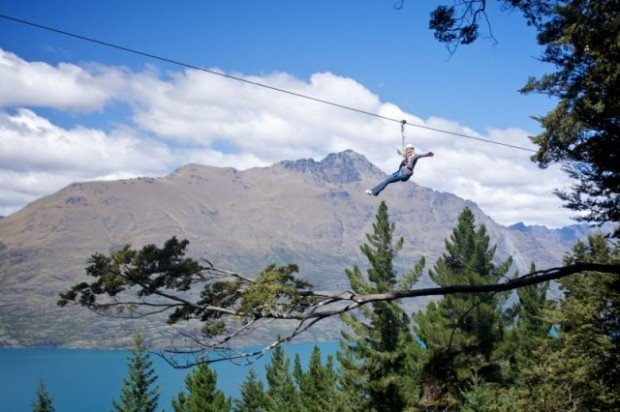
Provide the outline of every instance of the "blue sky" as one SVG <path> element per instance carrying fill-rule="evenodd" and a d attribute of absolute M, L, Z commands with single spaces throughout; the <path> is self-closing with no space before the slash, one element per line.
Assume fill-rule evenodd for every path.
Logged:
<path fill-rule="evenodd" d="M 405 0 L 403 9 L 394 9 L 395 1 L 155 1 L 58 1 L 4 0 L 0 6 L 0 13 L 191 64 L 371 111 L 414 120 L 422 124 L 532 148 L 527 136 L 541 131 L 531 116 L 545 114 L 554 104 L 547 97 L 517 93 L 529 77 L 551 70 L 535 59 L 542 51 L 519 13 L 499 10 L 496 2 L 488 2 L 493 33 L 498 42 L 483 39 L 450 55 L 428 29 L 428 14 L 439 2 Z M 243 168 L 268 165 L 281 160 L 308 157 L 319 159 L 332 151 L 352 148 L 389 173 L 397 161 L 393 148 L 401 142 L 398 125 L 287 97 L 172 65 L 0 19 L 0 45 L 5 73 L 0 78 L 0 180 L 0 215 L 14 212 L 27 203 L 77 180 L 109 179 L 145 175 L 161 176 L 188 162 Z M 520 222 L 557 226 L 570 223 L 569 215 L 550 191 L 569 182 L 557 167 L 542 171 L 528 160 L 529 153 L 408 128 L 407 135 L 422 151 L 433 150 L 437 155 L 432 164 L 416 172 L 417 183 L 473 200 L 501 224 Z"/>

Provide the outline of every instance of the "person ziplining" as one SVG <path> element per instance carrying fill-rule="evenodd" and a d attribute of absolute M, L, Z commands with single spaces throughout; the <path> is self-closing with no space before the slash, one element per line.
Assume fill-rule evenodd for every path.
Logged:
<path fill-rule="evenodd" d="M 376 186 L 371 189 L 366 190 L 366 194 L 373 196 L 378 196 L 380 192 L 384 190 L 388 185 L 399 181 L 404 182 L 408 181 L 413 174 L 414 167 L 416 166 L 418 160 L 421 158 L 434 156 L 434 152 L 429 152 L 425 154 L 416 155 L 414 146 L 410 144 L 404 146 L 404 127 L 407 121 L 403 120 L 401 123 L 401 131 L 403 142 L 403 148 L 397 148 L 397 153 L 403 157 L 398 170 L 390 175 Z"/>

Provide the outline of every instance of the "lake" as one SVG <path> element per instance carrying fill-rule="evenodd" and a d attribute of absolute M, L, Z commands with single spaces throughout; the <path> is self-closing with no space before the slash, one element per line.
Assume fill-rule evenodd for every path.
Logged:
<path fill-rule="evenodd" d="M 0 410 L 4 412 L 20 412 L 31 411 L 39 384 L 42 379 L 47 392 L 53 399 L 53 404 L 57 412 L 86 412 L 111 411 L 112 400 L 118 400 L 123 379 L 127 377 L 127 351 L 115 350 L 41 349 L 0 349 Z M 160 389 L 159 410 L 172 411 L 171 400 L 180 390 L 184 389 L 184 380 L 190 370 L 175 369 L 158 356 L 151 355 L 158 378 L 157 384 Z M 249 367 L 235 365 L 229 362 L 220 362 L 209 365 L 218 373 L 218 388 L 230 396 L 238 396 L 240 384 L 248 373 Z M 297 353 L 306 368 L 315 343 L 301 343 L 283 345 L 292 362 Z M 333 355 L 338 349 L 338 342 L 318 343 L 324 360 L 327 355 Z M 272 355 L 268 354 L 253 364 L 254 369 L 260 377 L 264 377 L 264 368 Z"/>

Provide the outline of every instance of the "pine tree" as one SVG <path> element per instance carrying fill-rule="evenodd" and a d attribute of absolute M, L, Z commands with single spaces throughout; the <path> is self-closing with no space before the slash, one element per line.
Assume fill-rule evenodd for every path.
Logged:
<path fill-rule="evenodd" d="M 514 323 L 504 344 L 505 357 L 511 360 L 513 372 L 511 380 L 517 379 L 517 375 L 532 361 L 532 352 L 542 344 L 544 340 L 551 339 L 550 331 L 552 326 L 545 318 L 545 311 L 552 307 L 551 302 L 547 298 L 550 282 L 545 282 L 540 284 L 530 285 L 517 289 L 517 302 L 509 312 L 508 316 L 514 318 Z M 529 273 L 535 272 L 537 267 L 532 262 Z"/>
<path fill-rule="evenodd" d="M 122 382 L 120 401 L 113 401 L 113 409 L 118 412 L 148 412 L 155 411 L 157 407 L 159 395 L 159 387 L 152 387 L 158 378 L 152 366 L 152 362 L 144 344 L 143 338 L 139 333 L 134 338 L 136 347 L 131 353 L 128 359 L 129 373 L 129 377 Z"/>
<path fill-rule="evenodd" d="M 296 411 L 300 410 L 298 403 L 298 395 L 290 371 L 290 361 L 281 346 L 274 348 L 270 362 L 266 367 L 266 378 L 268 385 L 267 396 L 269 405 L 268 410 L 275 412 Z"/>
<path fill-rule="evenodd" d="M 172 402 L 173 408 L 175 412 L 227 412 L 231 410 L 231 400 L 227 398 L 223 392 L 217 389 L 217 376 L 216 372 L 210 369 L 206 363 L 199 363 L 196 367 L 186 378 L 185 382 L 188 393 L 180 392 Z"/>
<path fill-rule="evenodd" d="M 337 384 L 337 375 L 333 368 L 333 358 L 329 356 L 325 365 L 322 364 L 320 350 L 318 346 L 314 346 L 309 363 L 307 372 L 302 372 L 298 356 L 295 360 L 294 374 L 300 391 L 300 403 L 303 411 L 314 412 L 340 412 L 346 410 L 341 397 Z"/>
<path fill-rule="evenodd" d="M 256 374 L 252 368 L 250 368 L 248 375 L 242 384 L 240 389 L 241 395 L 241 399 L 235 400 L 234 403 L 234 412 L 260 412 L 267 411 L 267 407 L 268 405 L 263 383 L 258 379 Z"/>
<path fill-rule="evenodd" d="M 410 321 L 399 304 L 395 302 L 378 302 L 360 309 L 362 316 L 351 314 L 340 317 L 350 330 L 342 332 L 341 351 L 337 354 L 341 369 L 341 384 L 348 397 L 348 402 L 353 410 L 378 411 L 400 411 L 416 402 L 416 385 L 413 359 L 418 356 L 421 349 L 414 341 L 409 329 Z M 424 261 L 419 262 L 398 285 L 396 272 L 393 266 L 393 260 L 403 245 L 403 238 L 393 242 L 394 225 L 390 223 L 386 203 L 382 202 L 379 207 L 373 227 L 373 232 L 367 235 L 368 242 L 361 246 L 361 250 L 368 260 L 370 266 L 367 271 L 368 279 L 364 279 L 358 266 L 346 271 L 352 290 L 358 293 L 381 293 L 409 287 L 415 282 L 422 272 Z"/>
<path fill-rule="evenodd" d="M 545 320 L 555 326 L 558 331 L 557 338 L 544 341 L 533 353 L 533 358 L 528 369 L 523 372 L 521 403 L 537 410 L 620 410 L 620 394 L 617 389 L 617 384 L 620 380 L 620 350 L 620 283 L 615 275 L 587 272 L 559 280 L 560 287 L 563 293 L 557 307 L 547 312 Z M 588 243 L 578 242 L 564 260 L 565 265 L 581 262 L 616 264 L 620 263 L 620 246 L 612 247 L 601 234 L 589 237 Z"/>
<path fill-rule="evenodd" d="M 41 381 L 38 388 L 36 393 L 37 399 L 33 405 L 33 412 L 55 412 L 55 409 L 53 405 L 53 401 L 49 394 L 46 392 L 44 383 Z"/>
<path fill-rule="evenodd" d="M 516 328 L 526 337 L 547 336 L 551 325 L 544 319 L 544 310 L 550 307 L 547 298 L 547 294 L 550 285 L 549 281 L 539 284 L 527 286 L 517 289 L 518 302 L 516 312 L 517 318 Z M 537 271 L 533 262 L 530 268 L 530 273 Z"/>
<path fill-rule="evenodd" d="M 301 398 L 301 389 L 303 384 L 304 374 L 299 354 L 296 354 L 294 358 L 293 367 L 293 375 L 294 381 L 296 384 L 300 396 Z"/>
<path fill-rule="evenodd" d="M 505 328 L 501 307 L 507 296 L 500 294 L 475 295 L 464 294 L 460 295 L 447 295 L 437 302 L 430 302 L 425 313 L 420 312 L 415 315 L 416 325 L 413 330 L 426 346 L 422 374 L 424 381 L 421 402 L 423 406 L 450 408 L 460 403 L 464 395 L 476 381 L 481 384 L 503 382 L 501 363 L 495 356 L 498 348 L 504 338 Z M 512 263 L 510 258 L 497 266 L 493 262 L 496 247 L 489 247 L 489 237 L 483 224 L 476 232 L 474 214 L 466 207 L 461 214 L 449 240 L 445 241 L 446 252 L 438 259 L 433 269 L 428 272 L 431 278 L 438 286 L 486 284 L 495 284 L 507 273 Z"/>

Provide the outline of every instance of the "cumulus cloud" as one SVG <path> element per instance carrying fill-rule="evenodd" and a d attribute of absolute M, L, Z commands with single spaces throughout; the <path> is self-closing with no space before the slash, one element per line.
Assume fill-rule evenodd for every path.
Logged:
<path fill-rule="evenodd" d="M 4 190 L 0 204 L 0 213 L 14 210 L 29 200 L 50 192 L 71 181 L 115 176 L 162 175 L 183 164 L 192 162 L 243 169 L 271 164 L 286 159 L 313 158 L 318 160 L 331 152 L 353 149 L 387 172 L 392 172 L 399 162 L 394 149 L 401 143 L 399 124 L 195 70 L 175 71 L 162 74 L 152 69 L 136 72 L 98 65 L 79 66 L 64 64 L 53 67 L 45 63 L 23 61 L 19 57 L 0 50 L 0 76 L 7 73 L 13 81 L 0 87 L 0 106 L 13 110 L 13 114 L 0 113 L 0 181 Z M 407 142 L 415 145 L 419 152 L 434 150 L 436 158 L 420 160 L 414 178 L 417 183 L 473 200 L 499 223 L 508 224 L 518 221 L 556 226 L 568 223 L 570 212 L 563 210 L 551 190 L 568 185 L 568 178 L 557 168 L 539 169 L 529 159 L 531 153 L 410 126 L 406 130 Z M 406 119 L 414 124 L 448 130 L 534 149 L 525 131 L 518 129 L 476 131 L 456 122 L 438 117 L 422 119 L 380 98 L 355 80 L 330 73 L 316 73 L 305 81 L 282 72 L 261 76 L 249 76 L 233 73 L 237 77 L 398 119 Z M 36 107 L 51 107 L 62 110 L 101 110 L 112 99 L 130 107 L 133 123 L 120 126 L 111 133 L 81 125 L 66 130 L 35 114 Z M 22 182 L 21 193 L 16 185 L 5 185 L 9 179 Z M 52 84 L 67 86 L 67 93 L 61 93 Z M 43 183 L 42 174 L 52 174 L 48 184 Z"/>
<path fill-rule="evenodd" d="M 121 95 L 127 82 L 127 74 L 124 69 L 106 67 L 99 65 L 91 65 L 88 69 L 72 64 L 62 63 L 55 67 L 44 62 L 27 62 L 12 53 L 0 49 L 0 107 L 30 106 L 49 107 L 79 111 L 101 110 L 105 104 L 115 96 Z"/>

